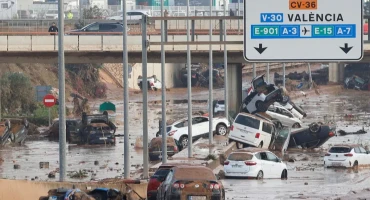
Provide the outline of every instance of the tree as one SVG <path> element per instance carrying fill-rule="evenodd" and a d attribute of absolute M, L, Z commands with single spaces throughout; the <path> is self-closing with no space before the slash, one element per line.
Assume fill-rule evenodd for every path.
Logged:
<path fill-rule="evenodd" d="M 3 75 L 0 80 L 1 84 L 1 90 L 2 110 L 10 114 L 24 113 L 28 113 L 32 112 L 35 107 L 34 91 L 30 79 L 25 74 L 18 72 L 8 72 Z"/>

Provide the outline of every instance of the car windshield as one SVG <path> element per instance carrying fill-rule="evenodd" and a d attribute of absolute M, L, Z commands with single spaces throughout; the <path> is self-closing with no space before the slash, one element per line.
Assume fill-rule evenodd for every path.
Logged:
<path fill-rule="evenodd" d="M 164 168 L 162 169 L 158 169 L 153 176 L 154 177 L 166 177 L 170 171 L 172 169 L 168 168 Z"/>
<path fill-rule="evenodd" d="M 242 161 L 251 160 L 253 157 L 253 155 L 248 153 L 233 153 L 229 155 L 228 160 L 235 161 Z"/>
<path fill-rule="evenodd" d="M 256 129 L 259 129 L 260 123 L 260 121 L 256 119 L 246 116 L 242 115 L 238 115 L 237 118 L 236 118 L 234 123 L 240 124 L 246 126 Z"/>
<path fill-rule="evenodd" d="M 179 168 L 176 170 L 174 175 L 176 179 L 181 180 L 216 180 L 216 178 L 212 171 L 207 169 L 196 168 L 192 168 L 188 167 L 190 168 Z"/>
<path fill-rule="evenodd" d="M 349 153 L 351 150 L 351 148 L 347 147 L 333 147 L 328 151 L 331 153 Z"/>

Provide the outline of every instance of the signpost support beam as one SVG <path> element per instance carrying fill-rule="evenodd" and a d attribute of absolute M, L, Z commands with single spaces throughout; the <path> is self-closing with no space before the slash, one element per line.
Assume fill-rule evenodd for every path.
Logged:
<path fill-rule="evenodd" d="M 193 145 L 192 144 L 192 91 L 191 78 L 192 80 L 191 71 L 191 55 L 190 46 L 191 45 L 187 44 L 187 86 L 188 92 L 187 90 L 188 98 L 188 156 L 190 159 L 193 155 L 192 148 Z M 189 42 L 190 38 L 190 28 L 189 19 L 186 20 L 187 28 L 187 42 Z M 191 16 L 190 15 L 190 0 L 187 0 L 187 17 Z"/>
<path fill-rule="evenodd" d="M 123 78 L 123 85 L 124 89 L 123 93 L 124 113 L 124 167 L 124 178 L 127 179 L 130 177 L 130 151 L 129 118 L 129 83 L 128 79 L 129 71 L 128 60 L 127 39 L 127 27 L 128 26 L 123 26 Z M 127 10 L 126 4 L 126 0 L 122 0 L 122 5 L 126 5 L 122 7 L 122 10 L 123 14 L 122 23 L 125 25 L 127 24 L 127 15 L 125 14 Z"/>
<path fill-rule="evenodd" d="M 162 163 L 166 163 L 167 161 L 167 131 L 166 126 L 167 128 L 166 109 L 166 81 L 165 60 L 165 48 L 163 42 L 165 42 L 164 31 L 164 22 L 165 21 L 161 20 L 161 78 L 162 86 L 161 90 L 162 96 L 162 123 L 161 127 L 162 127 L 161 131 L 162 137 Z M 161 0 L 161 15 L 163 18 L 164 14 L 164 0 Z"/>
<path fill-rule="evenodd" d="M 59 28 L 58 37 L 58 74 L 59 80 L 58 78 L 59 84 L 59 156 L 60 182 L 65 181 L 66 177 L 66 165 L 67 167 L 66 160 L 66 122 L 65 115 L 66 117 L 65 102 L 65 68 L 64 45 L 64 0 L 58 0 L 58 24 Z"/>
<path fill-rule="evenodd" d="M 283 86 L 285 89 L 286 85 L 286 66 L 284 62 L 283 64 Z"/>
<path fill-rule="evenodd" d="M 271 84 L 270 83 L 270 66 L 268 62 L 267 64 L 267 83 Z"/>
<path fill-rule="evenodd" d="M 210 146 L 209 148 L 210 154 L 212 153 L 212 149 L 211 146 L 213 142 L 213 57 L 212 44 L 210 44 L 209 47 L 209 142 Z M 212 24 L 212 20 L 210 20 L 209 25 L 210 25 L 209 30 L 209 40 L 211 43 L 212 39 L 212 28 L 213 30 Z M 210 16 L 212 16 L 212 8 L 213 0 L 210 0 Z"/>
<path fill-rule="evenodd" d="M 143 103 L 143 176 L 144 180 L 149 178 L 149 173 L 148 158 L 149 154 L 148 149 L 148 96 L 147 98 L 148 92 L 147 70 L 147 17 L 146 15 L 142 15 L 142 66 L 142 81 Z M 162 157 L 166 156 L 168 155 L 162 155 L 164 156 Z"/>

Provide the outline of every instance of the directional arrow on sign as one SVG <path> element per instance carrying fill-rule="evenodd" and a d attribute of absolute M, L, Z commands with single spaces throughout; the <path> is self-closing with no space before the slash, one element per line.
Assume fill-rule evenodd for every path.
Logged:
<path fill-rule="evenodd" d="M 261 55 L 267 48 L 268 47 L 263 47 L 263 46 L 260 42 L 259 47 L 254 47 Z"/>
<path fill-rule="evenodd" d="M 352 45 L 352 47 L 348 47 L 348 43 L 346 43 L 345 42 L 344 47 L 340 47 L 343 51 L 343 52 L 347 54 L 353 47 Z"/>

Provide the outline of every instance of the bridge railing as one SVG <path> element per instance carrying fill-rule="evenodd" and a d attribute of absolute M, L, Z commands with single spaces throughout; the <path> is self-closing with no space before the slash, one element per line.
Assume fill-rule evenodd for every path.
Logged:
<path fill-rule="evenodd" d="M 20 52 L 41 51 L 43 52 L 58 51 L 58 36 L 44 33 L 40 33 L 37 35 L 0 35 L 0 51 L 16 51 Z M 91 51 L 123 51 L 123 37 L 120 35 L 116 35 L 105 33 L 105 35 L 66 35 L 64 38 L 64 49 L 67 51 L 82 51 L 86 52 Z M 209 36 L 205 35 L 197 35 L 194 41 L 190 42 L 190 48 L 194 51 L 207 51 L 209 48 L 209 44 L 211 44 L 214 51 L 223 51 L 225 43 L 229 51 L 243 51 L 242 35 L 230 35 L 227 42 L 220 41 L 218 36 L 213 36 L 211 43 L 209 41 Z M 187 49 L 186 41 L 187 39 L 185 35 L 173 35 L 169 36 L 165 46 L 166 51 L 182 51 Z M 127 45 L 129 51 L 142 51 L 142 36 L 136 35 L 129 35 Z M 149 35 L 147 39 L 149 43 L 148 51 L 160 51 L 161 38 L 160 35 Z"/>
<path fill-rule="evenodd" d="M 220 26 L 224 20 L 226 23 L 226 28 L 229 34 L 242 34 L 243 28 L 243 23 L 242 25 L 243 18 L 239 16 L 224 16 L 204 17 L 194 16 L 189 18 L 191 21 L 191 26 L 192 30 L 196 31 L 200 34 L 208 34 L 209 26 L 210 21 L 212 21 L 212 26 L 214 30 L 214 34 L 218 34 L 218 32 L 222 26 Z M 23 32 L 27 33 L 40 32 L 47 32 L 52 23 L 57 23 L 57 20 L 31 20 L 0 20 L 0 32 L 11 33 L 16 33 Z M 168 34 L 186 34 L 186 21 L 187 17 L 151 17 L 147 26 L 148 34 L 160 34 L 161 27 L 161 20 L 164 20 L 165 24 L 165 28 Z M 71 30 L 77 29 L 89 24 L 96 22 L 115 22 L 119 23 L 122 21 L 110 20 L 85 20 L 81 21 L 77 20 L 65 20 L 65 25 L 64 30 L 67 32 Z M 141 27 L 140 20 L 132 21 L 127 25 L 129 29 L 129 34 L 134 35 L 141 35 Z"/>

